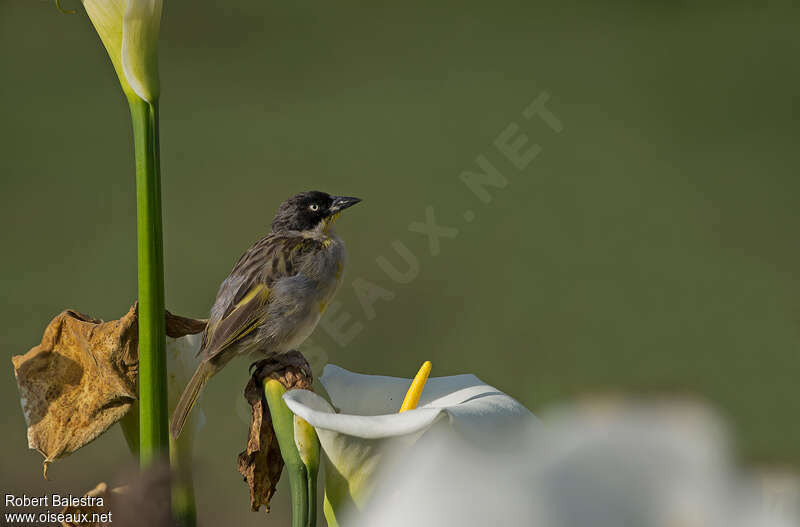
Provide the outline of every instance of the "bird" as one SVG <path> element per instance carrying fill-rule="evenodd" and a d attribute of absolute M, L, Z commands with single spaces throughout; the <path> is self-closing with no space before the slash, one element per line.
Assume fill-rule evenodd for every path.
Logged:
<path fill-rule="evenodd" d="M 345 245 L 332 227 L 342 211 L 360 202 L 361 198 L 331 195 L 320 191 L 307 191 L 293 196 L 281 203 L 271 224 L 271 231 L 245 251 L 220 286 L 203 334 L 199 351 L 200 362 L 183 392 L 173 413 L 170 425 L 170 434 L 177 439 L 200 393 L 208 381 L 235 357 L 253 355 L 266 357 L 296 349 L 311 334 L 341 283 L 346 257 Z"/>

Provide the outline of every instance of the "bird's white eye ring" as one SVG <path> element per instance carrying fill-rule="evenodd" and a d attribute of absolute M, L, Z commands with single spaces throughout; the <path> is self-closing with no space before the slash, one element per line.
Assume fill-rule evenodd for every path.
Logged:
<path fill-rule="evenodd" d="M 317 204 L 313 204 L 309 206 L 310 210 L 315 212 L 319 210 L 319 205 Z"/>

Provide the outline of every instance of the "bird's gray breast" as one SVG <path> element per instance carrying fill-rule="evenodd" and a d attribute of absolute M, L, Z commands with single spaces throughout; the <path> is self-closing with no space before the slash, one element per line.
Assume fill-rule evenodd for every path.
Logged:
<path fill-rule="evenodd" d="M 343 274 L 346 257 L 343 241 L 334 234 L 325 238 L 319 248 L 304 255 L 295 275 L 282 278 L 272 284 L 270 295 L 269 310 L 265 323 L 259 330 L 259 338 L 264 340 L 271 352 L 281 353 L 297 348 L 313 331 L 339 286 Z"/>

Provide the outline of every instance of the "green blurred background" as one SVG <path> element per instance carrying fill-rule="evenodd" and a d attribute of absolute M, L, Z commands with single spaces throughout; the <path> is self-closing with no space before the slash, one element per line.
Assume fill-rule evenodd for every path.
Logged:
<path fill-rule="evenodd" d="M 435 376 L 471 372 L 515 396 L 535 412 L 549 404 L 599 392 L 692 394 L 713 404 L 731 424 L 739 459 L 752 465 L 800 465 L 799 349 L 800 275 L 798 176 L 800 10 L 787 1 L 756 7 L 744 2 L 574 2 L 342 3 L 234 1 L 170 2 L 165 6 L 161 40 L 163 184 L 167 307 L 175 313 L 205 318 L 220 283 L 244 249 L 266 232 L 277 203 L 295 192 L 312 188 L 365 198 L 337 224 L 351 255 L 339 312 L 351 315 L 344 328 L 362 327 L 344 347 L 320 326 L 312 339 L 337 364 L 362 372 L 411 377 L 424 359 L 433 360 Z M 2 334 L 4 360 L 0 486 L 5 492 L 84 492 L 101 480 L 114 479 L 131 462 L 118 428 L 51 468 L 51 483 L 41 481 L 40 455 L 28 449 L 10 358 L 37 344 L 49 319 L 67 307 L 109 320 L 124 314 L 136 296 L 134 172 L 128 111 L 107 56 L 77 0 L 78 16 L 63 15 L 47 0 L 0 0 L 0 171 Z M 197 485 L 202 523 L 264 524 L 263 516 L 248 512 L 248 493 L 234 462 L 247 439 L 242 391 L 248 371 L 244 362 L 214 378 L 203 402 L 208 422 L 198 446 Z M 493 148 L 494 138 L 513 122 L 542 148 L 540 156 L 520 172 Z M 484 153 L 510 181 L 483 205 L 458 178 Z M 403 267 L 390 244 L 398 239 L 418 257 L 420 273 L 410 284 L 394 283 L 375 262 L 382 256 Z M 426 236 L 408 230 L 409 223 L 424 220 L 426 206 L 433 206 L 439 223 L 461 230 L 455 239 L 441 239 L 441 254 L 431 256 Z M 392 301 L 376 300 L 375 318 L 369 321 L 350 284 L 359 277 L 395 293 Z M 548 106 L 565 124 L 560 134 L 520 113 L 543 89 L 551 95 Z M 288 517 L 288 489 L 281 486 L 270 517 L 278 525 Z M 463 211 L 474 210 L 474 222 L 464 222 Z"/>

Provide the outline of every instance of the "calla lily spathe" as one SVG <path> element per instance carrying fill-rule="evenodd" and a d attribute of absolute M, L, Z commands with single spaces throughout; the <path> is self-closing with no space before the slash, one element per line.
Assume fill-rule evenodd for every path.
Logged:
<path fill-rule="evenodd" d="M 690 526 L 717 527 L 799 527 L 800 480 L 785 471 L 757 476 L 735 465 L 723 422 L 706 407 L 687 401 L 646 401 L 617 398 L 585 398 L 578 404 L 561 405 L 542 414 L 546 426 L 537 427 L 518 447 L 504 451 L 478 449 L 459 441 L 435 439 L 404 458 L 402 466 L 387 473 L 366 508 L 347 525 L 359 527 L 526 526 L 547 527 L 581 526 L 602 527 L 637 526 L 667 527 Z"/>
<path fill-rule="evenodd" d="M 410 385 L 411 379 L 357 374 L 333 365 L 327 365 L 320 380 L 334 405 L 312 392 L 304 390 L 291 390 L 283 397 L 289 408 L 315 428 L 325 455 L 326 471 L 326 515 L 333 513 L 339 518 L 353 510 L 361 510 L 366 504 L 377 482 L 379 472 L 409 452 L 409 448 L 422 438 L 452 434 L 481 446 L 490 446 L 506 440 L 517 429 L 526 429 L 537 424 L 536 418 L 523 406 L 511 397 L 484 383 L 472 374 L 429 379 L 422 393 L 418 408 L 398 414 L 404 396 Z"/>
<path fill-rule="evenodd" d="M 82 0 L 85 9 L 109 55 L 119 78 L 123 91 L 129 96 L 134 95 L 149 103 L 154 103 L 159 96 L 159 83 L 157 53 L 157 48 L 162 8 L 162 0 Z"/>

